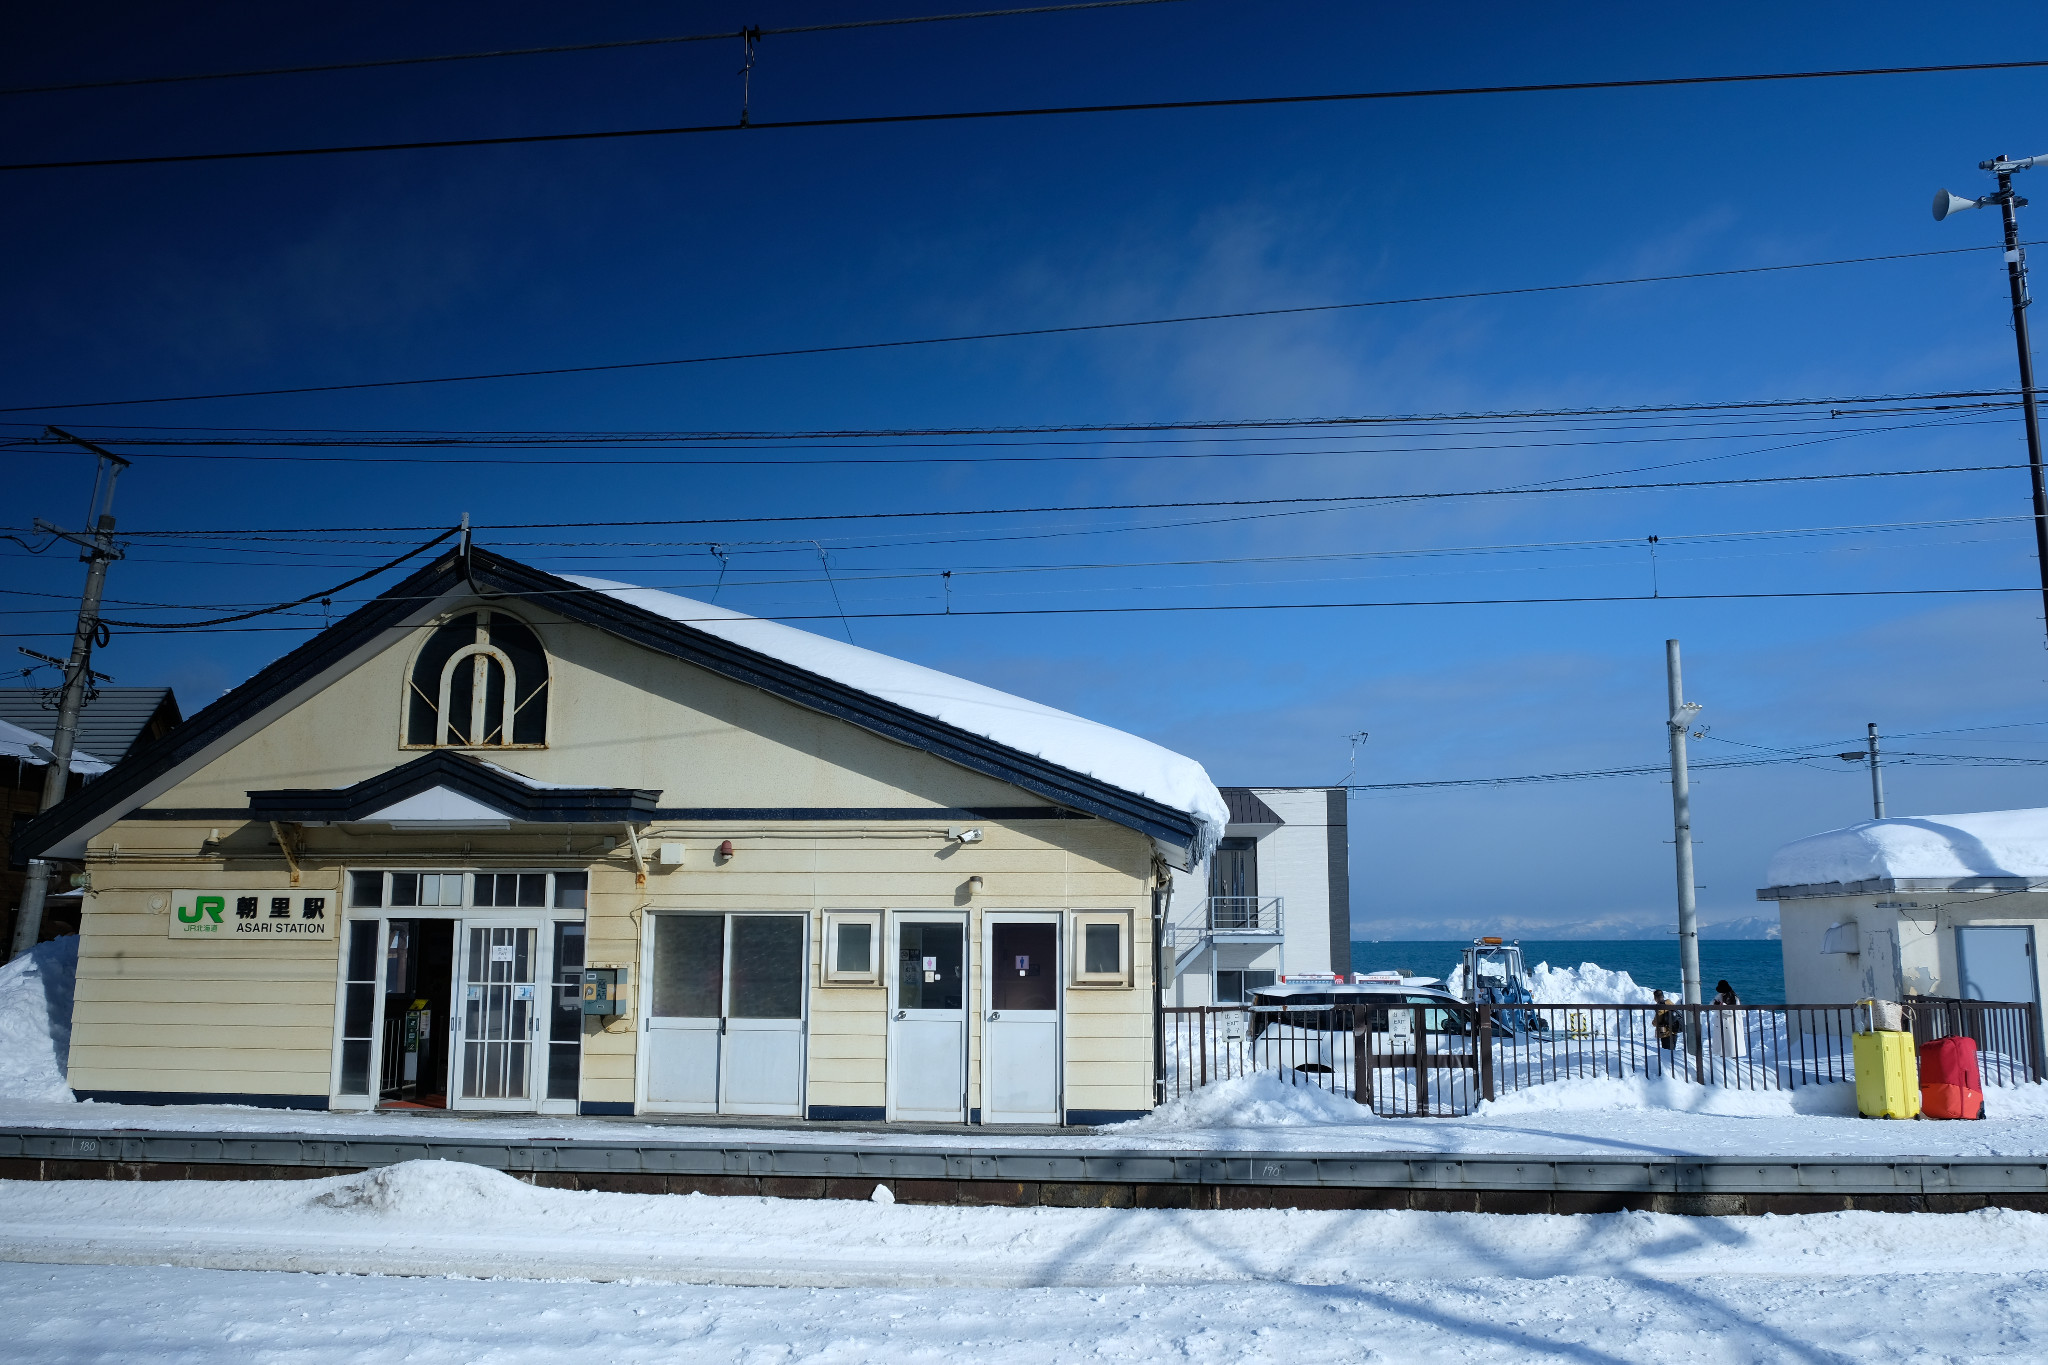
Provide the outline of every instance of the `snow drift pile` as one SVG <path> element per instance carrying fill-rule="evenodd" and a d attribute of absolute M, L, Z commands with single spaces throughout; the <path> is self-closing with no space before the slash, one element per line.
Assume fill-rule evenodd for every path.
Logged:
<path fill-rule="evenodd" d="M 74 1099 L 65 1081 L 75 984 L 78 938 L 74 935 L 55 939 L 0 967 L 0 1098 L 63 1102 Z"/>

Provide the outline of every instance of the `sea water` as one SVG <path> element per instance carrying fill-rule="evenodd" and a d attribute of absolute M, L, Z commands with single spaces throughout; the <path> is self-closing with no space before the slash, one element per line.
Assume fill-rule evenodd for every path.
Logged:
<path fill-rule="evenodd" d="M 1519 943 L 1528 969 L 1546 961 L 1554 968 L 1575 968 L 1586 963 L 1628 973 L 1638 985 L 1677 994 L 1682 984 L 1676 940 L 1528 940 Z M 1743 1003 L 1764 1005 L 1784 1003 L 1784 973 L 1781 943 L 1773 940 L 1701 940 L 1699 944 L 1703 998 L 1711 1000 L 1717 980 L 1728 979 Z M 1426 976 L 1446 977 L 1462 963 L 1461 953 L 1471 941 L 1352 941 L 1352 971 L 1404 969 Z"/>

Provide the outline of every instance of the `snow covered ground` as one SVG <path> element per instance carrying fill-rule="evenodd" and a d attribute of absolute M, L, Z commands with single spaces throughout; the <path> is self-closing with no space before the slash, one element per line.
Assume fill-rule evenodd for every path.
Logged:
<path fill-rule="evenodd" d="M 1551 1217 L 1362 1212 L 955 1209 L 859 1202 L 589 1194 L 533 1189 L 499 1174 L 447 1163 L 414 1163 L 315 1182 L 0 1184 L 0 1320 L 14 1360 L 554 1361 L 572 1353 L 620 1360 L 1037 1362 L 1070 1357 L 1236 1361 L 2037 1359 L 2048 1346 L 2048 1216 L 2005 1211 L 1943 1216 L 1856 1214 L 1718 1220 L 1641 1214 Z"/>
<path fill-rule="evenodd" d="M 553 1118 L 413 1112 L 363 1114 L 268 1110 L 229 1106 L 131 1106 L 75 1102 L 64 1083 L 76 938 L 62 938 L 0 969 L 0 1126 L 202 1132 L 292 1132 L 334 1135 L 613 1142 L 706 1141 L 1013 1148 L 1025 1145 L 1093 1149 L 1292 1150 L 1556 1155 L 1919 1156 L 2048 1156 L 2048 1086 L 1994 1091 L 1987 1098 L 1987 1119 L 1976 1123 L 1882 1122 L 1854 1118 L 1853 1088 L 1845 1084 L 1759 1093 L 1644 1079 L 1556 1082 L 1507 1095 L 1465 1118 L 1375 1119 L 1344 1097 L 1259 1073 L 1213 1084 L 1143 1119 L 1085 1134 L 926 1134 L 821 1128 L 749 1128 L 631 1119 Z M 1616 980 L 1590 982 L 1618 993 L 1632 988 L 1624 973 Z"/>

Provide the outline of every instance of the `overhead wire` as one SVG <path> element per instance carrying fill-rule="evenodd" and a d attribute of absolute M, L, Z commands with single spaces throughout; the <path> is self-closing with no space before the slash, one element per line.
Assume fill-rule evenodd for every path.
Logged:
<path fill-rule="evenodd" d="M 0 96 L 68 92 L 440 64 L 530 56 L 566 54 L 828 32 L 992 18 L 1026 16 L 1174 3 L 1178 0 L 1076 0 L 1072 3 L 878 19 L 850 20 L 781 27 L 756 27 L 693 34 L 495 49 L 456 53 L 284 66 L 203 73 L 124 78 L 0 88 Z"/>
<path fill-rule="evenodd" d="M 632 371 L 757 360 L 919 348 L 984 341 L 1081 334 L 1269 317 L 1316 315 L 1376 308 L 1529 296 L 1636 285 L 1734 277 L 1979 253 L 2003 248 L 1998 243 L 1925 251 L 1654 275 L 1369 300 L 1182 315 L 1159 318 L 1008 329 L 930 337 L 769 349 L 687 357 L 383 380 L 135 398 L 46 403 L 0 407 L 0 413 L 70 410 L 416 387 L 445 384 Z M 1967 397 L 2004 396 L 1998 393 L 1972 392 Z"/>
<path fill-rule="evenodd" d="M 2036 69 L 2048 66 L 2048 59 L 2019 60 L 1632 79 L 1342 92 L 1333 93 L 1062 105 L 772 120 L 743 119 L 739 122 L 278 148 L 51 160 L 0 164 L 0 172 L 15 172 L 282 159 L 759 132 L 847 128 L 1132 113 L 1247 108 L 1468 97 L 1605 91 Z"/>

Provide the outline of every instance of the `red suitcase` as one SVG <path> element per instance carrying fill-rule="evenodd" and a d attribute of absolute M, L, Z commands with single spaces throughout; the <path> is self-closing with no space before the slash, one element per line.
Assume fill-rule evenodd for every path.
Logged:
<path fill-rule="evenodd" d="M 1973 1038 L 1952 1036 L 1922 1044 L 1918 1051 L 1923 1116 L 1936 1119 L 1976 1119 L 1981 1117 L 1983 1094 L 1977 1046 Z"/>

